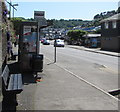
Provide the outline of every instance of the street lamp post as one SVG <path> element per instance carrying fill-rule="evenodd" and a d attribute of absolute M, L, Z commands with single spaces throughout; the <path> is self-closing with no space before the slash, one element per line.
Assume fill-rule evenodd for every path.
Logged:
<path fill-rule="evenodd" d="M 13 7 L 13 20 L 14 18 L 14 9 L 17 10 L 14 6 L 18 6 L 18 4 L 14 4 L 12 5 Z"/>
<path fill-rule="evenodd" d="M 11 18 L 11 0 L 10 1 L 9 3 L 8 1 L 9 5 L 9 18 Z"/>
<path fill-rule="evenodd" d="M 18 6 L 18 4 L 13 4 L 13 6 L 11 0 L 10 1 L 9 3 L 7 0 L 5 0 L 9 5 L 9 17 L 11 20 L 11 7 L 13 7 L 13 19 L 14 17 L 14 9 L 17 10 L 14 6 Z"/>

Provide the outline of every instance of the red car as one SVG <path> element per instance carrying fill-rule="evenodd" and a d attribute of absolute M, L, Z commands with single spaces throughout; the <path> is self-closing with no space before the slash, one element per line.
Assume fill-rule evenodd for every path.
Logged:
<path fill-rule="evenodd" d="M 42 43 L 47 39 L 43 38 L 41 39 L 41 43 Z"/>

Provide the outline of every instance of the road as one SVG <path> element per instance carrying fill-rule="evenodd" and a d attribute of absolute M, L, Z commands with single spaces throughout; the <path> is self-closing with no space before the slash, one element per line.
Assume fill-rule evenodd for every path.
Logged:
<path fill-rule="evenodd" d="M 57 62 L 56 64 L 65 70 L 71 73 L 76 76 L 81 78 L 89 82 L 97 87 L 101 88 L 101 89 L 106 91 L 107 92 L 111 90 L 117 89 L 118 87 L 118 58 L 116 57 L 100 54 L 92 53 L 91 52 L 74 49 L 67 47 L 61 48 L 63 47 L 57 47 Z M 54 60 L 54 49 L 53 45 L 49 46 L 41 46 L 41 53 L 43 53 L 45 57 L 46 58 L 47 58 L 53 62 Z"/>
<path fill-rule="evenodd" d="M 101 54 L 98 54 L 86 51 L 70 48 L 66 45 L 63 49 L 62 47 L 57 47 L 57 61 L 58 62 L 54 63 L 54 49 L 53 45 L 41 45 L 40 48 L 40 53 L 44 53 L 44 68 L 43 72 L 38 74 L 42 79 L 42 81 L 38 82 L 36 82 L 34 77 L 28 73 L 27 75 L 23 74 L 23 83 L 24 85 L 23 92 L 17 96 L 18 101 L 19 105 L 18 104 L 17 110 L 118 110 L 118 99 L 109 94 L 108 91 L 111 90 L 118 88 L 118 84 L 117 63 L 118 59 L 115 57 L 105 55 Z M 93 111 L 91 112 L 95 112 L 97 111 Z"/>

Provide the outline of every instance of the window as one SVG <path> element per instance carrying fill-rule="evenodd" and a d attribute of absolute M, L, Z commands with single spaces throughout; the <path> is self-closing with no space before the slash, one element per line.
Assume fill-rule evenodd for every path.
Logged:
<path fill-rule="evenodd" d="M 112 23 L 112 27 L 115 28 L 116 28 L 117 24 L 116 26 L 116 21 L 113 21 Z"/>
<path fill-rule="evenodd" d="M 105 29 L 108 29 L 108 22 L 105 22 Z"/>

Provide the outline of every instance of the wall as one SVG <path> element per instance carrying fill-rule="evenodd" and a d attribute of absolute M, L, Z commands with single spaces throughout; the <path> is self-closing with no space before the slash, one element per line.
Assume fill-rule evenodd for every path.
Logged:
<path fill-rule="evenodd" d="M 7 9 L 6 8 L 6 6 L 4 2 L 0 1 L 0 109 L 2 109 L 2 96 L 3 98 L 2 93 L 2 83 L 1 76 L 3 68 L 3 65 L 5 65 L 7 53 L 7 42 L 6 31 L 7 21 L 5 22 L 3 18 L 3 10 Z"/>
<path fill-rule="evenodd" d="M 101 49 L 104 50 L 115 51 L 119 51 L 119 44 L 120 38 L 116 37 L 102 37 L 101 40 Z"/>
<path fill-rule="evenodd" d="M 120 20 L 117 20 L 117 28 L 112 28 L 112 21 L 109 22 L 109 28 L 107 29 L 106 30 L 103 22 L 101 26 L 102 32 L 102 33 L 101 36 L 102 34 L 101 41 L 101 49 L 106 50 L 112 51 L 116 51 L 119 52 L 120 48 L 120 44 L 119 46 L 120 42 L 119 44 L 120 40 Z"/>
<path fill-rule="evenodd" d="M 0 110 L 1 112 L 2 104 L 2 83 L 1 79 L 2 67 L 2 2 L 0 0 Z"/>
<path fill-rule="evenodd" d="M 1 75 L 1 71 L 2 61 L 2 2 L 0 2 L 0 73 Z"/>

